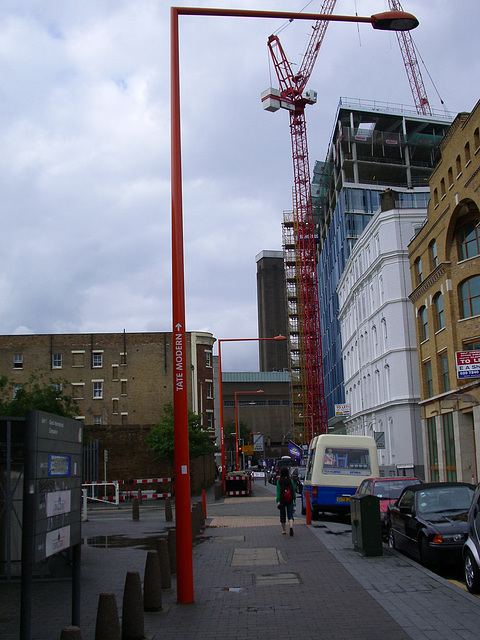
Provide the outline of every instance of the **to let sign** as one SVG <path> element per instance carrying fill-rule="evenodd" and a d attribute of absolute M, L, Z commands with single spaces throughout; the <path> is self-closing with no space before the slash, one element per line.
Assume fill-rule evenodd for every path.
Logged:
<path fill-rule="evenodd" d="M 480 377 L 480 351 L 461 351 L 456 353 L 456 358 L 457 378 L 459 379 Z"/>

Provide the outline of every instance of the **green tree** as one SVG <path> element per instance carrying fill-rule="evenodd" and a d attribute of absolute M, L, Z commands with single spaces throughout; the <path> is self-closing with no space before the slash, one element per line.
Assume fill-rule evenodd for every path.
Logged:
<path fill-rule="evenodd" d="M 159 423 L 152 428 L 147 436 L 147 444 L 150 450 L 154 452 L 158 460 L 163 461 L 174 462 L 174 416 L 173 403 L 164 404 L 163 414 Z M 189 455 L 191 460 L 201 456 L 213 454 L 215 450 L 215 446 L 212 441 L 207 431 L 205 431 L 201 424 L 199 415 L 189 411 L 188 419 Z"/>
<path fill-rule="evenodd" d="M 32 373 L 27 381 L 19 385 L 5 376 L 0 377 L 0 416 L 25 417 L 27 410 L 38 410 L 73 419 L 79 412 L 78 406 L 73 396 L 66 392 L 71 384 L 64 378 L 51 378 L 47 372 L 39 369 Z"/>

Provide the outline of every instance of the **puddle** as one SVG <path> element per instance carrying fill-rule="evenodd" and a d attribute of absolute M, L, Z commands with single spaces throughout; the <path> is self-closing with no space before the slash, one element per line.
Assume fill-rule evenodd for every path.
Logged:
<path fill-rule="evenodd" d="M 166 537 L 167 531 L 161 531 L 157 535 L 140 538 L 134 538 L 123 535 L 97 536 L 82 538 L 82 545 L 99 548 L 112 548 L 110 549 L 133 547 L 145 550 L 156 550 L 157 541 L 159 537 Z"/>

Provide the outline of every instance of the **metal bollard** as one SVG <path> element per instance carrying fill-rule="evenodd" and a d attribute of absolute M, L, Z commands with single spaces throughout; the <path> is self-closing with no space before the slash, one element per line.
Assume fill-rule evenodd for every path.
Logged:
<path fill-rule="evenodd" d="M 144 638 L 144 616 L 142 591 L 139 571 L 127 571 L 123 596 L 122 611 L 122 640 L 139 640 Z"/>
<path fill-rule="evenodd" d="M 173 518 L 171 502 L 169 498 L 165 498 L 165 521 L 168 522 L 172 522 Z"/>
<path fill-rule="evenodd" d="M 99 595 L 95 632 L 95 640 L 120 640 L 121 636 L 119 619 L 115 593 L 111 592 L 104 592 Z"/>
<path fill-rule="evenodd" d="M 132 519 L 137 522 L 140 518 L 139 511 L 139 503 L 137 498 L 134 498 L 132 504 Z"/>
<path fill-rule="evenodd" d="M 159 556 L 161 575 L 161 584 L 163 590 L 167 590 L 171 589 L 171 578 L 170 563 L 168 551 L 168 543 L 166 537 L 161 537 L 157 539 L 157 551 Z"/>
<path fill-rule="evenodd" d="M 173 528 L 168 530 L 168 534 L 167 539 L 169 558 L 170 564 L 170 570 L 172 575 L 175 575 L 177 571 L 176 550 L 176 532 L 175 528 Z"/>
<path fill-rule="evenodd" d="M 60 640 L 81 640 L 81 632 L 79 627 L 73 626 L 67 626 L 62 629 L 61 633 Z"/>

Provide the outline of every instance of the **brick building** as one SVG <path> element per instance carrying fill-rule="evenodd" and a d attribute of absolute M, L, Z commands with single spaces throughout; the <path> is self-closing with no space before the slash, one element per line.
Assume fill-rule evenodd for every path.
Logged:
<path fill-rule="evenodd" d="M 51 378 L 67 380 L 72 389 L 66 391 L 74 396 L 79 408 L 78 418 L 84 422 L 88 439 L 98 439 L 100 452 L 108 450 L 110 480 L 128 477 L 154 477 L 160 472 L 152 454 L 145 448 L 144 439 L 153 424 L 159 421 L 165 404 L 173 400 L 173 364 L 172 333 L 168 332 L 124 333 L 25 335 L 0 336 L 0 375 L 4 375 L 16 385 L 23 385 L 36 370 L 47 371 Z M 215 339 L 211 333 L 189 332 L 187 336 L 188 397 L 189 409 L 201 415 L 205 427 L 214 434 L 213 362 L 212 351 Z"/>
<path fill-rule="evenodd" d="M 440 144 L 441 158 L 429 180 L 431 196 L 425 224 L 409 244 L 409 259 L 413 291 L 410 296 L 415 312 L 421 400 L 422 431 L 424 446 L 426 479 L 433 481 L 478 481 L 480 469 L 480 377 L 460 378 L 456 364 L 458 351 L 480 351 L 480 101 L 470 113 L 459 113 Z"/>

